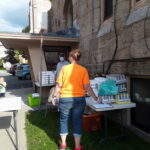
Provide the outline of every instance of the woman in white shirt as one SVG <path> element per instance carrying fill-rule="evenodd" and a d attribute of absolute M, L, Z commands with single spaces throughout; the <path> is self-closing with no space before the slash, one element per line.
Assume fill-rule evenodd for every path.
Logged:
<path fill-rule="evenodd" d="M 6 89 L 6 84 L 7 86 L 6 82 L 5 82 L 3 77 L 0 77 L 0 97 L 5 97 Z"/>

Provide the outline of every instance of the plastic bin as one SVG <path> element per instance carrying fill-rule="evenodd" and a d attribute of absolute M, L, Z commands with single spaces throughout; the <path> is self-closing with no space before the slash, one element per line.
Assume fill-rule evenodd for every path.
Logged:
<path fill-rule="evenodd" d="M 94 113 L 96 114 L 87 115 L 83 115 L 83 122 L 82 120 L 83 129 L 86 131 L 96 131 L 101 129 L 102 127 L 102 114 L 100 113 Z"/>
<path fill-rule="evenodd" d="M 27 96 L 29 104 L 29 106 L 32 106 L 30 107 L 35 106 L 39 106 L 40 104 L 40 97 L 33 98 L 32 95 L 33 94 L 28 94 Z"/>

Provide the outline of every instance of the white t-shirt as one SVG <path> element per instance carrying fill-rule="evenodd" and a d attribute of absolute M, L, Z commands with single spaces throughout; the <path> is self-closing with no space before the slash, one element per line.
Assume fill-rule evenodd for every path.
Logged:
<path fill-rule="evenodd" d="M 1 84 L 0 82 L 0 93 L 5 93 L 6 91 L 6 84 L 7 86 L 6 82 L 2 82 Z"/>
<path fill-rule="evenodd" d="M 61 61 L 57 64 L 56 71 L 56 80 L 57 78 L 58 77 L 61 70 L 63 66 L 70 64 L 69 62 L 65 60 L 66 61 L 61 62 Z"/>

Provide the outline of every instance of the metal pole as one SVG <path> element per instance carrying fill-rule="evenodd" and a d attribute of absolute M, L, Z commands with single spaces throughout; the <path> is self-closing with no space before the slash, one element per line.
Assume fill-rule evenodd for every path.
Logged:
<path fill-rule="evenodd" d="M 17 123 L 17 112 L 19 111 L 15 110 L 17 111 L 13 111 L 14 125 L 15 134 L 16 142 L 16 150 L 19 150 L 18 143 L 18 136 Z"/>
<path fill-rule="evenodd" d="M 40 35 L 41 33 L 40 44 L 41 55 L 40 62 L 40 82 L 39 80 L 40 84 L 40 107 L 39 110 L 41 108 L 42 94 L 42 62 L 43 58 L 42 60 L 43 54 L 43 30 L 41 30 Z"/>

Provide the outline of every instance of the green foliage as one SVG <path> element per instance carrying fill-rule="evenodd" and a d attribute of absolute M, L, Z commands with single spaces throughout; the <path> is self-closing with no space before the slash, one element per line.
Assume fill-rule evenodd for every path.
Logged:
<path fill-rule="evenodd" d="M 3 59 L 4 62 L 10 62 L 12 64 L 18 63 L 18 60 L 13 56 L 15 56 L 15 52 L 13 48 L 9 49 L 8 49 L 5 51 L 6 55 Z"/>
<path fill-rule="evenodd" d="M 0 67 L 3 67 L 3 62 L 4 61 L 0 60 Z"/>
<path fill-rule="evenodd" d="M 22 50 L 16 50 L 14 51 L 15 55 L 15 57 L 14 55 L 15 59 L 19 61 L 19 56 L 20 54 L 23 58 L 27 58 L 27 57 L 24 51 Z"/>
<path fill-rule="evenodd" d="M 0 63 L 0 70 L 5 70 L 5 68 L 3 68 L 3 60 L 1 58 Z"/>
<path fill-rule="evenodd" d="M 23 33 L 29 33 L 30 29 L 29 25 L 23 29 L 22 30 Z"/>
<path fill-rule="evenodd" d="M 24 51 L 22 50 L 15 50 L 11 48 L 12 49 L 7 49 L 5 53 L 8 55 L 2 59 L 4 60 L 2 61 L 6 62 L 10 62 L 12 64 L 19 63 L 19 56 L 20 54 L 23 58 L 27 58 L 27 57 Z"/>

